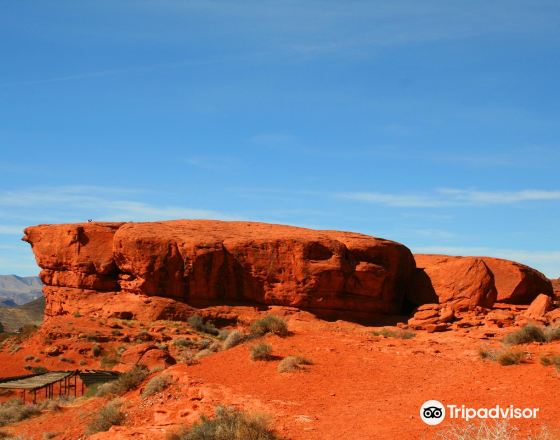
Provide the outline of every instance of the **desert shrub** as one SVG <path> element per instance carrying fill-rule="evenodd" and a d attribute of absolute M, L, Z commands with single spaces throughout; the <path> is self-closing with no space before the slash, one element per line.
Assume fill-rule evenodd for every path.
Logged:
<path fill-rule="evenodd" d="M 44 432 L 42 435 L 42 440 L 49 440 L 54 438 L 58 436 L 58 434 L 53 432 Z"/>
<path fill-rule="evenodd" d="M 39 414 L 41 410 L 37 405 L 32 405 L 26 404 L 19 399 L 13 399 L 0 404 L 0 427 L 18 422 Z"/>
<path fill-rule="evenodd" d="M 398 329 L 394 330 L 384 328 L 380 330 L 371 332 L 373 336 L 382 336 L 386 338 L 411 339 L 416 335 L 413 331 L 409 330 Z"/>
<path fill-rule="evenodd" d="M 560 327 L 552 328 L 554 327 L 549 327 L 545 329 L 545 337 L 547 342 L 551 342 L 553 341 L 560 340 Z"/>
<path fill-rule="evenodd" d="M 73 359 L 65 357 L 60 357 L 62 358 L 59 358 L 61 362 L 69 363 L 72 364 L 76 362 Z"/>
<path fill-rule="evenodd" d="M 260 343 L 252 346 L 250 352 L 250 356 L 252 360 L 261 360 L 266 361 L 272 359 L 272 346 L 264 343 Z"/>
<path fill-rule="evenodd" d="M 478 352 L 480 358 L 484 360 L 487 360 L 496 361 L 496 351 L 481 347 Z"/>
<path fill-rule="evenodd" d="M 173 345 L 177 347 L 186 348 L 191 348 L 196 346 L 197 345 L 195 341 L 188 339 L 184 338 L 180 338 L 173 341 Z"/>
<path fill-rule="evenodd" d="M 25 355 L 24 361 L 29 362 L 27 361 L 31 361 L 35 359 L 35 356 L 33 355 L 27 355 L 26 357 Z"/>
<path fill-rule="evenodd" d="M 37 367 L 32 367 L 32 373 L 35 374 L 44 374 L 50 371 L 46 368 L 42 366 L 35 366 Z"/>
<path fill-rule="evenodd" d="M 223 341 L 227 338 L 230 333 L 231 332 L 227 329 L 220 329 L 218 335 L 217 334 L 218 339 Z"/>
<path fill-rule="evenodd" d="M 91 349 L 92 354 L 94 357 L 98 357 L 101 355 L 102 351 L 102 349 L 100 345 L 98 344 L 94 344 Z"/>
<path fill-rule="evenodd" d="M 121 425 L 125 418 L 125 414 L 121 410 L 121 403 L 119 399 L 113 399 L 102 408 L 90 423 L 87 428 L 87 433 L 90 435 L 95 433 L 108 431 L 113 425 Z"/>
<path fill-rule="evenodd" d="M 505 336 L 504 343 L 511 345 L 516 345 L 534 342 L 545 342 L 547 341 L 545 333 L 543 328 L 533 325 L 527 325 L 521 329 Z"/>
<path fill-rule="evenodd" d="M 251 332 L 256 335 L 261 336 L 270 333 L 278 335 L 283 337 L 288 335 L 288 330 L 287 325 L 285 321 L 279 317 L 274 315 L 268 315 L 263 318 L 256 321 L 251 325 Z"/>
<path fill-rule="evenodd" d="M 192 328 L 197 331 L 205 333 L 216 336 L 219 334 L 219 330 L 212 324 L 207 322 L 205 323 L 203 319 L 200 315 L 193 315 L 186 320 Z"/>
<path fill-rule="evenodd" d="M 554 365 L 560 372 L 560 355 L 541 355 L 540 360 L 541 364 L 545 366 L 549 366 Z"/>
<path fill-rule="evenodd" d="M 297 371 L 302 369 L 302 365 L 312 365 L 313 362 L 303 357 L 297 356 L 288 356 L 279 363 L 277 368 L 280 373 Z"/>
<path fill-rule="evenodd" d="M 133 389 L 137 388 L 140 383 L 148 376 L 149 370 L 143 365 L 136 365 L 126 372 L 120 375 L 118 379 L 99 386 L 97 393 L 98 396 L 102 396 L 110 394 L 122 394 Z"/>
<path fill-rule="evenodd" d="M 209 418 L 202 416 L 199 422 L 195 423 L 188 431 L 178 434 L 176 440 L 276 440 L 278 438 L 270 428 L 267 418 L 262 415 L 250 414 L 231 408 L 221 407 L 217 407 L 215 417 Z"/>
<path fill-rule="evenodd" d="M 521 352 L 505 350 L 497 354 L 496 361 L 501 365 L 506 366 L 520 364 L 525 357 L 525 353 Z"/>
<path fill-rule="evenodd" d="M 227 350 L 241 343 L 245 340 L 245 335 L 241 332 L 237 330 L 234 330 L 229 333 L 225 339 L 222 344 L 223 349 Z"/>
<path fill-rule="evenodd" d="M 142 397 L 146 398 L 154 394 L 162 391 L 168 387 L 172 382 L 172 377 L 167 374 L 162 374 L 155 377 L 150 380 L 142 392 Z"/>
<path fill-rule="evenodd" d="M 478 424 L 472 423 L 465 425 L 452 425 L 446 430 L 438 433 L 437 438 L 441 440 L 486 440 L 490 439 L 497 440 L 512 440 L 517 439 L 517 431 L 514 427 L 510 427 L 507 420 L 502 420 L 492 423 L 488 423 L 484 421 Z"/>

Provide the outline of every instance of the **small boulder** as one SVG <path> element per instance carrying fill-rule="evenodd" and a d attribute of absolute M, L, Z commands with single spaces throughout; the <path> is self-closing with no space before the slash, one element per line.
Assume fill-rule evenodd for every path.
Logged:
<path fill-rule="evenodd" d="M 532 319 L 539 319 L 543 318 L 548 311 L 552 308 L 552 299 L 550 296 L 543 294 L 539 294 L 531 303 L 525 314 L 526 317 Z"/>

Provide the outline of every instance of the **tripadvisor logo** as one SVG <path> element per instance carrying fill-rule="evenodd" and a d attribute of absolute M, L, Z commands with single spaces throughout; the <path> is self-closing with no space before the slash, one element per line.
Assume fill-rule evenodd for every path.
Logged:
<path fill-rule="evenodd" d="M 449 419 L 461 419 L 467 421 L 477 418 L 482 419 L 536 419 L 540 408 L 520 408 L 513 405 L 504 406 L 498 405 L 491 407 L 474 408 L 461 405 L 449 404 L 445 406 L 439 400 L 428 400 L 421 405 L 420 410 L 420 416 L 423 422 L 429 425 L 438 425 L 446 418 L 446 414 Z"/>
<path fill-rule="evenodd" d="M 423 422 L 429 425 L 437 425 L 441 423 L 445 418 L 445 409 L 444 405 L 440 402 L 436 400 L 429 400 L 424 402 L 420 408 L 420 416 Z"/>

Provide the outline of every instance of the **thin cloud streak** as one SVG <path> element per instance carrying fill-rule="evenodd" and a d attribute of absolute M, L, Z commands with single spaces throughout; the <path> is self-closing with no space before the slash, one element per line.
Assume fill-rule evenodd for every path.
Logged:
<path fill-rule="evenodd" d="M 403 194 L 372 192 L 352 192 L 336 193 L 333 197 L 349 200 L 379 204 L 392 207 L 421 208 L 452 207 L 486 205 L 507 205 L 525 202 L 544 201 L 560 201 L 560 190 L 531 190 L 509 191 L 484 191 L 443 188 L 429 194 Z"/>

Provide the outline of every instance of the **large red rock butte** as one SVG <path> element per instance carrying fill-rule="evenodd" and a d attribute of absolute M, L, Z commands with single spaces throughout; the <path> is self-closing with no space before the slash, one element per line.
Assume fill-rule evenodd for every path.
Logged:
<path fill-rule="evenodd" d="M 408 293 L 408 299 L 414 304 L 419 305 L 427 303 L 447 303 L 455 309 L 469 309 L 476 306 L 491 307 L 496 302 L 514 304 L 529 304 L 540 294 L 553 295 L 552 283 L 542 274 L 536 270 L 522 264 L 506 260 L 487 257 L 460 257 L 440 255 L 431 255 L 415 254 L 417 269 Z"/>
<path fill-rule="evenodd" d="M 177 220 L 161 222 L 131 223 L 97 223 L 42 225 L 26 228 L 23 240 L 31 243 L 38 265 L 42 268 L 41 277 L 47 302 L 46 315 L 50 316 L 83 310 L 86 303 L 97 303 L 100 308 L 110 309 L 115 303 L 149 303 L 149 296 L 168 297 L 193 306 L 235 303 L 293 306 L 314 311 L 355 312 L 369 314 L 394 314 L 400 312 L 408 283 L 415 271 L 415 261 L 409 249 L 399 243 L 352 232 L 323 231 L 280 225 L 250 222 L 233 222 L 202 220 Z M 168 311 L 174 307 L 171 303 L 161 306 Z"/>

